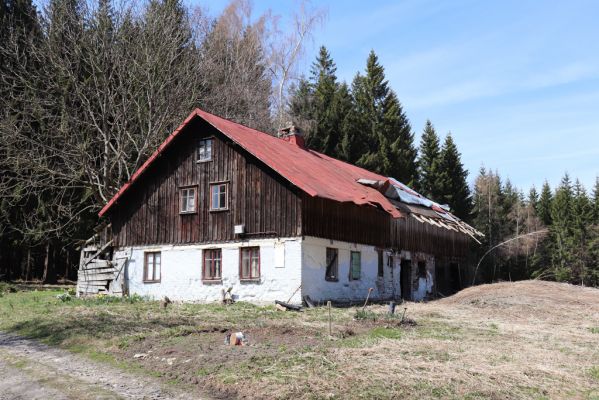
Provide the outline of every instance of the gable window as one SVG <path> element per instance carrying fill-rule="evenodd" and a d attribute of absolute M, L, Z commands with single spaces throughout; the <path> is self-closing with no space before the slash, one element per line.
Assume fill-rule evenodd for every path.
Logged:
<path fill-rule="evenodd" d="M 240 249 L 240 280 L 256 280 L 260 278 L 260 247 L 245 247 Z"/>
<path fill-rule="evenodd" d="M 144 275 L 143 282 L 149 283 L 160 282 L 161 278 L 161 252 L 146 252 L 144 262 Z"/>
<path fill-rule="evenodd" d="M 326 248 L 326 266 L 325 279 L 328 281 L 338 281 L 338 249 L 334 248 Z"/>
<path fill-rule="evenodd" d="M 206 281 L 213 281 L 221 279 L 222 267 L 222 256 L 221 249 L 207 249 L 203 251 L 203 260 L 202 279 Z"/>
<path fill-rule="evenodd" d="M 211 195 L 210 210 L 228 210 L 228 194 L 227 196 L 228 188 L 228 183 L 216 183 L 210 185 Z"/>
<path fill-rule="evenodd" d="M 208 161 L 212 160 L 212 149 L 213 139 L 203 139 L 199 141 L 199 143 L 197 153 L 197 161 L 199 162 Z"/>
<path fill-rule="evenodd" d="M 361 275 L 361 253 L 358 251 L 351 251 L 350 256 L 350 271 L 349 280 L 359 280 Z"/>
<path fill-rule="evenodd" d="M 185 213 L 196 213 L 196 187 L 189 187 L 180 189 L 180 213 L 184 214 Z"/>

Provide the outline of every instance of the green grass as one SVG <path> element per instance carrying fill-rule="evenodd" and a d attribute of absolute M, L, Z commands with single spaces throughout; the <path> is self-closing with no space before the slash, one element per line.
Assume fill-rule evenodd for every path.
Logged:
<path fill-rule="evenodd" d="M 415 330 L 415 334 L 423 338 L 453 341 L 460 341 L 463 337 L 463 333 L 462 328 L 440 321 L 430 319 L 428 320 L 421 321 Z"/>
<path fill-rule="evenodd" d="M 377 327 L 369 331 L 369 337 L 376 339 L 401 339 L 403 334 L 399 328 Z"/>
<path fill-rule="evenodd" d="M 211 327 L 222 329 L 231 329 L 237 326 L 260 326 L 269 321 L 299 318 L 297 313 L 279 312 L 273 306 L 261 307 L 242 302 L 227 306 L 216 304 L 174 304 L 163 310 L 158 302 L 145 300 L 139 297 L 123 298 L 105 296 L 87 299 L 74 298 L 69 301 L 61 301 L 56 297 L 64 291 L 41 291 L 9 293 L 0 298 L 0 329 L 38 339 L 48 344 L 59 345 L 81 337 L 94 337 L 102 339 L 120 338 L 120 344 L 124 347 L 143 336 L 148 331 L 157 332 L 166 337 L 175 337 L 193 334 L 198 329 L 207 329 Z M 309 313 L 307 320 L 322 320 L 324 311 Z M 339 319 L 339 311 L 335 310 L 333 314 Z M 206 326 L 198 326 L 199 321 L 205 322 Z"/>

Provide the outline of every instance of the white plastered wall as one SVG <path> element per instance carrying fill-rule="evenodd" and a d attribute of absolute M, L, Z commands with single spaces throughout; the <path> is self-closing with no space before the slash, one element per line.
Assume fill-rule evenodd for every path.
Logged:
<path fill-rule="evenodd" d="M 366 298 L 369 288 L 373 288 L 370 298 L 374 300 L 384 300 L 396 298 L 399 294 L 399 269 L 397 264 L 388 265 L 389 252 L 384 251 L 383 261 L 384 277 L 378 277 L 378 250 L 373 246 L 337 241 L 312 237 L 304 237 L 302 249 L 302 295 L 308 295 L 314 302 L 323 302 L 329 300 L 344 302 L 362 300 Z M 338 249 L 338 281 L 329 281 L 325 280 L 326 268 L 326 251 L 327 247 Z M 361 275 L 359 280 L 349 280 L 350 251 L 359 251 L 361 255 Z"/>
<path fill-rule="evenodd" d="M 222 301 L 222 289 L 233 288 L 232 292 L 236 300 L 258 303 L 270 303 L 276 300 L 287 301 L 301 284 L 301 238 L 286 238 L 282 239 L 256 239 L 239 242 L 204 245 L 183 245 L 141 246 L 117 249 L 114 256 L 117 262 L 126 258 L 127 262 L 118 280 L 112 284 L 113 291 L 119 291 L 124 278 L 130 293 L 157 299 L 167 296 L 172 300 L 207 302 Z M 239 278 L 239 248 L 251 246 L 260 246 L 260 256 L 261 276 L 259 282 L 241 282 Z M 222 248 L 222 282 L 216 283 L 202 282 L 202 251 L 207 248 Z M 143 283 L 144 253 L 149 251 L 161 251 L 161 281 L 157 283 Z M 298 290 L 291 300 L 292 304 L 301 302 L 301 291 Z"/>
<path fill-rule="evenodd" d="M 386 300 L 399 300 L 401 296 L 401 259 L 408 259 L 412 261 L 412 301 L 421 301 L 433 294 L 434 257 L 426 254 L 403 251 L 396 253 L 387 250 L 383 250 L 383 277 L 378 276 L 378 253 L 377 248 L 373 246 L 305 236 L 302 247 L 302 296 L 308 295 L 314 302 L 323 302 L 329 300 L 343 302 L 362 301 L 366 298 L 369 288 L 373 288 L 370 298 L 377 301 Z M 326 251 L 327 247 L 338 249 L 338 281 L 329 281 L 325 280 L 326 266 Z M 349 280 L 350 251 L 359 251 L 361 255 L 361 276 L 359 280 Z M 426 261 L 427 278 L 419 278 L 418 273 L 418 260 Z"/>
<path fill-rule="evenodd" d="M 372 246 L 311 237 L 279 239 L 258 239 L 239 242 L 204 245 L 184 245 L 142 246 L 122 248 L 115 252 L 115 265 L 124 266 L 111 286 L 111 291 L 120 292 L 124 279 L 130 293 L 157 299 L 167 296 L 173 300 L 207 302 L 217 302 L 222 300 L 221 290 L 233 287 L 232 292 L 237 300 L 259 303 L 271 303 L 275 300 L 287 301 L 291 297 L 291 303 L 299 304 L 306 294 L 315 302 L 330 300 L 342 302 L 361 301 L 365 299 L 369 288 L 373 288 L 371 300 L 399 300 L 401 296 L 401 259 L 412 260 L 412 300 L 420 301 L 433 294 L 434 286 L 433 278 L 435 261 L 433 256 L 421 253 L 383 251 L 383 277 L 378 276 L 378 250 Z M 261 262 L 261 277 L 259 282 L 240 282 L 239 277 L 239 248 L 259 245 Z M 222 281 L 218 283 L 203 283 L 201 273 L 202 251 L 207 248 L 222 248 Z M 144 253 L 149 251 L 160 251 L 162 260 L 160 283 L 143 283 Z M 338 281 L 332 282 L 325 280 L 326 247 L 338 248 Z M 361 276 L 359 280 L 349 280 L 350 251 L 361 251 Z M 418 277 L 418 260 L 426 261 L 426 277 Z M 301 290 L 296 291 L 301 283 Z"/>

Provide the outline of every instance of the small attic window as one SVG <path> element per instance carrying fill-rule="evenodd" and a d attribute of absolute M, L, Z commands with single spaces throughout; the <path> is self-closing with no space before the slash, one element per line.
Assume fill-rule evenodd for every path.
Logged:
<path fill-rule="evenodd" d="M 197 161 L 200 162 L 211 161 L 212 159 L 212 150 L 213 140 L 214 139 L 210 138 L 209 139 L 205 139 L 199 140 L 199 143 L 197 151 Z"/>

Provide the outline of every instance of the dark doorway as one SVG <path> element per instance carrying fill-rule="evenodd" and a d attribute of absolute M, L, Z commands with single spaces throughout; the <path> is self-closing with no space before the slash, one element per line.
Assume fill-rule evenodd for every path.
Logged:
<path fill-rule="evenodd" d="M 461 290 L 462 286 L 461 272 L 458 263 L 453 262 L 449 264 L 449 274 L 450 278 L 448 284 L 449 282 L 449 289 L 451 294 L 455 293 L 460 290 Z"/>
<path fill-rule="evenodd" d="M 403 259 L 401 261 L 401 270 L 400 274 L 401 284 L 401 298 L 408 301 L 412 300 L 412 281 L 411 283 L 412 271 L 411 260 Z"/>
<path fill-rule="evenodd" d="M 443 296 L 443 297 L 448 295 L 449 278 L 446 267 L 445 263 L 439 262 L 435 264 L 435 284 L 437 295 Z"/>

